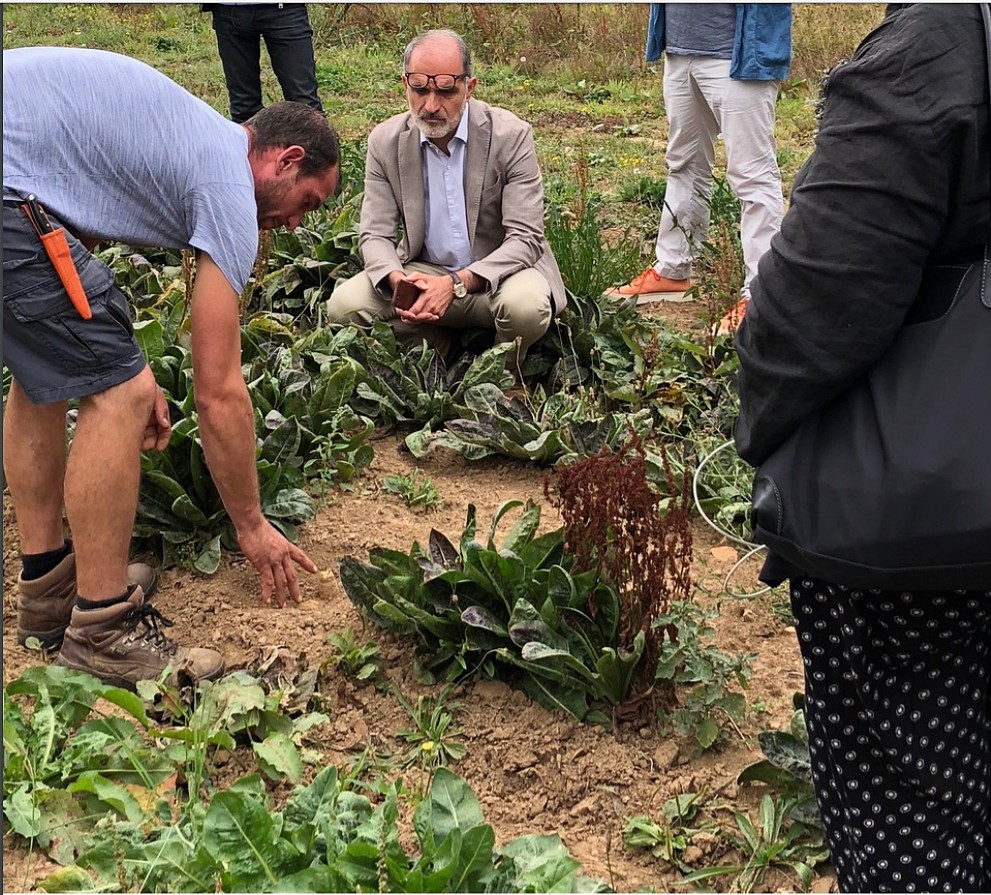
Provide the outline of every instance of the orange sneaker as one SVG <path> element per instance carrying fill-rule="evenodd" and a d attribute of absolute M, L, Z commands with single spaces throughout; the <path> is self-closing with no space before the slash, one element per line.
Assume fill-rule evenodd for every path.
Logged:
<path fill-rule="evenodd" d="M 719 323 L 716 329 L 716 335 L 732 335 L 740 324 L 744 316 L 750 299 L 747 297 L 742 298 L 728 310 Z"/>
<path fill-rule="evenodd" d="M 602 294 L 606 297 L 617 298 L 668 293 L 683 293 L 690 288 L 690 279 L 674 280 L 660 275 L 650 266 L 642 273 L 627 284 L 608 289 Z"/>

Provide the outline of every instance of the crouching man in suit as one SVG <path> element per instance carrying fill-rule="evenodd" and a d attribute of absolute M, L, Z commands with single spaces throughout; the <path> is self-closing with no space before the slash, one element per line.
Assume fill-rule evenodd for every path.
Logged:
<path fill-rule="evenodd" d="M 477 80 L 472 74 L 471 54 L 460 35 L 448 30 L 432 30 L 415 37 L 405 49 L 403 83 L 410 109 L 374 127 L 368 142 L 359 245 L 365 271 L 338 284 L 327 304 L 329 321 L 368 327 L 376 320 L 388 320 L 400 339 L 425 340 L 444 354 L 450 345 L 450 329 L 472 327 L 495 329 L 495 343 L 516 342 L 515 373 L 528 348 L 541 337 L 566 303 L 564 284 L 543 230 L 543 190 L 531 127 L 510 112 L 472 98 Z"/>

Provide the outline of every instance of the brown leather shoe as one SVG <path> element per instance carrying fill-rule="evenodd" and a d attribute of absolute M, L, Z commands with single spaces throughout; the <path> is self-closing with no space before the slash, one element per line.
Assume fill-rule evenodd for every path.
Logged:
<path fill-rule="evenodd" d="M 70 553 L 52 570 L 42 577 L 28 581 L 19 576 L 18 583 L 18 641 L 23 647 L 29 638 L 36 638 L 45 650 L 56 650 L 61 644 L 75 604 L 76 588 L 76 559 L 74 553 Z M 143 563 L 133 563 L 127 567 L 128 584 L 141 586 L 147 602 L 157 589 L 157 573 L 154 567 Z"/>
<path fill-rule="evenodd" d="M 181 647 L 162 633 L 161 628 L 173 625 L 156 608 L 146 603 L 140 586 L 132 586 L 127 600 L 102 609 L 84 610 L 74 608 L 56 664 L 93 675 L 108 684 L 134 690 L 139 680 L 157 680 L 168 666 L 172 668 L 171 683 L 176 686 L 182 677 L 194 681 L 216 679 L 223 674 L 225 666 L 222 654 L 210 649 Z"/>

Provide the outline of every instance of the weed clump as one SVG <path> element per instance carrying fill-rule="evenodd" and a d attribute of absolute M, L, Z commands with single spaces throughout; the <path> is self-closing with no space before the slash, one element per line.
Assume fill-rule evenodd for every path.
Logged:
<path fill-rule="evenodd" d="M 576 571 L 593 571 L 619 594 L 618 646 L 629 651 L 641 631 L 646 644 L 619 717 L 643 722 L 647 717 L 646 709 L 669 704 L 674 698 L 665 684 L 664 693 L 655 688 L 655 674 L 663 636 L 676 643 L 678 630 L 673 626 L 654 626 L 654 619 L 667 614 L 672 603 L 688 599 L 691 587 L 692 537 L 688 476 L 678 486 L 663 447 L 661 457 L 671 497 L 665 498 L 650 487 L 647 476 L 647 458 L 641 437 L 633 435 L 620 451 L 605 450 L 556 471 L 556 495 L 545 480 L 545 496 L 563 514 L 566 551 L 574 555 Z M 590 600 L 588 614 L 594 619 L 597 608 Z"/>

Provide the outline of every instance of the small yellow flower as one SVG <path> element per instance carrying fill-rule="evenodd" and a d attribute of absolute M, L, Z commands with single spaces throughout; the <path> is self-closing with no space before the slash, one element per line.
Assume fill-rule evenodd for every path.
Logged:
<path fill-rule="evenodd" d="M 421 748 L 424 752 L 431 752 L 434 748 L 436 744 L 432 741 L 426 741 L 422 743 Z"/>

